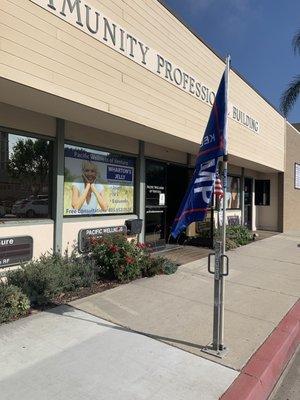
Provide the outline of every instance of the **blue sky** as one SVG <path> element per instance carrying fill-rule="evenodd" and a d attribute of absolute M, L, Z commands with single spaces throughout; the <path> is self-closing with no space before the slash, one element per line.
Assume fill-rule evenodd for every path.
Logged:
<path fill-rule="evenodd" d="M 232 59 L 232 66 L 236 69 L 267 99 L 276 107 L 279 107 L 280 96 L 292 78 L 296 75 L 300 75 L 300 55 L 294 55 L 291 45 L 293 35 L 300 27 L 300 0 L 294 0 L 169 0 L 165 0 L 166 4 L 185 20 L 203 39 L 207 43 L 220 55 L 224 57 L 229 53 Z M 287 118 L 291 122 L 300 122 L 300 98 Z"/>

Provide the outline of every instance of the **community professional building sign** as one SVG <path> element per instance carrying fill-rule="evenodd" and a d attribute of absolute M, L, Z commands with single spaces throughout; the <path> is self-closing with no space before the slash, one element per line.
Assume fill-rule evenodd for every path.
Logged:
<path fill-rule="evenodd" d="M 260 129 L 259 123 L 255 118 L 243 111 L 237 107 L 231 104 L 229 107 L 229 115 L 232 119 L 241 124 L 252 131 L 256 133 L 259 133 L 259 129 Z"/>
<path fill-rule="evenodd" d="M 215 98 L 215 93 L 206 85 L 198 79 L 185 71 L 156 51 L 148 46 L 134 35 L 128 32 L 97 9 L 90 5 L 84 0 L 29 0 L 42 7 L 55 15 L 71 24 L 106 45 L 164 79 L 194 97 L 212 106 Z M 242 124 L 249 129 L 253 130 L 247 122 Z M 231 117 L 238 122 L 240 117 L 231 115 Z"/>
<path fill-rule="evenodd" d="M 148 46 L 142 41 L 128 32 L 101 12 L 83 0 L 29 0 L 49 11 L 62 19 L 75 26 L 104 44 L 108 46 L 168 81 L 183 90 L 209 104 L 212 105 L 214 101 L 215 93 L 197 79 L 186 72 L 165 58 L 156 51 Z"/>

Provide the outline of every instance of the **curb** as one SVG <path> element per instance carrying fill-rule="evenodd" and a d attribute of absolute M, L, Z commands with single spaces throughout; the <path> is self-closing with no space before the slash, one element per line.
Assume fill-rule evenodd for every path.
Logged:
<path fill-rule="evenodd" d="M 300 300 L 298 300 L 258 350 L 256 351 L 242 370 L 240 374 L 224 394 L 220 398 L 220 400 L 266 400 L 269 396 L 289 361 L 300 343 Z"/>

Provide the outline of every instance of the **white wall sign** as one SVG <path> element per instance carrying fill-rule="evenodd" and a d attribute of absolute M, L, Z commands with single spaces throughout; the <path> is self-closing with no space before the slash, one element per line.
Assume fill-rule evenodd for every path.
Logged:
<path fill-rule="evenodd" d="M 300 164 L 295 163 L 295 179 L 294 186 L 295 184 L 295 189 L 300 189 Z"/>
<path fill-rule="evenodd" d="M 136 36 L 128 32 L 118 24 L 107 17 L 99 10 L 90 5 L 84 0 L 29 0 L 38 5 L 93 37 L 97 40 L 106 45 L 130 59 L 188 93 L 208 104 L 212 105 L 215 97 L 215 93 L 198 79 L 194 77 L 153 49 L 152 49 Z"/>
<path fill-rule="evenodd" d="M 164 206 L 165 204 L 165 193 L 160 193 L 159 196 L 159 205 L 160 205 Z"/>
<path fill-rule="evenodd" d="M 88 4 L 86 0 L 29 0 L 79 29 L 92 37 L 123 55 L 189 94 L 198 99 L 212 106 L 215 98 L 215 92 L 212 90 L 200 80 L 181 68 L 158 52 L 148 46 L 141 40 L 104 15 L 101 11 Z M 246 120 L 241 113 L 232 114 L 231 118 L 252 130 L 253 122 L 248 122 L 246 113 Z"/>

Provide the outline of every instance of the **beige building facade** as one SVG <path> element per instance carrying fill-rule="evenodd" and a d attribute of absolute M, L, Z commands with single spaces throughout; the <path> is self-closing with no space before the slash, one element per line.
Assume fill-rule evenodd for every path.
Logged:
<path fill-rule="evenodd" d="M 223 60 L 169 11 L 163 4 L 155 0 L 0 0 L 0 127 L 1 139 L 0 200 L 0 238 L 30 236 L 33 240 L 33 258 L 50 249 L 65 249 L 77 244 L 82 230 L 123 226 L 127 220 L 141 218 L 143 223 L 139 239 L 163 247 L 168 240 L 171 225 L 187 186 L 225 64 Z M 300 160 L 293 146 L 298 137 L 294 128 L 235 71 L 231 70 L 229 88 L 229 124 L 228 128 L 229 164 L 228 223 L 246 224 L 251 230 L 262 229 L 276 231 L 300 228 L 288 210 L 299 192 L 290 185 L 295 177 L 288 167 Z M 90 178 L 90 190 L 82 203 L 87 171 L 94 168 L 95 178 Z M 191 236 L 196 235 L 199 228 L 195 223 L 185 232 Z M 92 207 L 93 198 L 100 194 L 104 204 Z M 28 159 L 21 158 L 20 153 L 27 154 Z"/>

